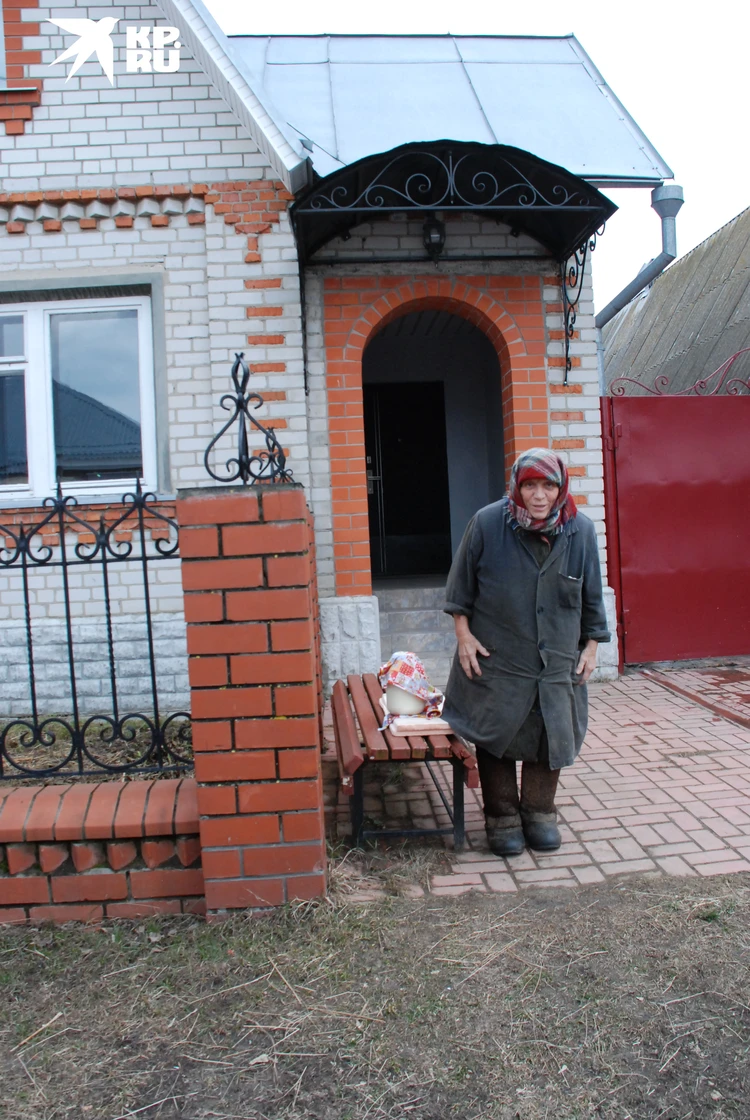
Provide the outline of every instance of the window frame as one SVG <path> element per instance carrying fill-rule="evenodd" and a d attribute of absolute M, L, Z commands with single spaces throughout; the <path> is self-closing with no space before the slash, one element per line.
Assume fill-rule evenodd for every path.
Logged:
<path fill-rule="evenodd" d="M 156 401 L 153 340 L 153 316 L 150 296 L 131 296 L 60 299 L 0 304 L 0 317 L 22 314 L 24 322 L 24 356 L 20 362 L 16 357 L 0 358 L 0 368 L 24 371 L 24 393 L 26 413 L 26 443 L 28 483 L 0 483 L 0 502 L 5 506 L 11 501 L 27 503 L 42 499 L 54 493 L 56 486 L 50 319 L 54 313 L 86 313 L 99 310 L 137 310 L 139 385 L 142 468 L 140 481 L 145 490 L 155 490 L 158 484 L 156 433 Z M 63 494 L 79 496 L 120 494 L 135 482 L 133 475 L 120 478 L 69 480 L 62 481 Z"/>

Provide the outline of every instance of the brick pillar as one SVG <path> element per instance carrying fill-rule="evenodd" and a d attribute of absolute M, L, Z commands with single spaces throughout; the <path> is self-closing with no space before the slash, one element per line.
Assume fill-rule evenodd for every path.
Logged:
<path fill-rule="evenodd" d="M 302 487 L 286 484 L 245 489 L 224 487 L 180 492 L 177 503 L 188 648 L 195 758 L 206 903 L 209 914 L 239 908 L 275 906 L 294 899 L 308 899 L 325 893 L 325 861 L 320 754 L 319 688 L 314 629 L 315 573 L 310 561 L 311 525 Z"/>

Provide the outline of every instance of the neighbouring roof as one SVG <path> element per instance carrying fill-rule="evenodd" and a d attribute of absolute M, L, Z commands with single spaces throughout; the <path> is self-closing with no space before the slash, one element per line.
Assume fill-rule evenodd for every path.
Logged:
<path fill-rule="evenodd" d="M 442 35 L 412 36 L 243 36 L 229 36 L 232 58 L 279 125 L 312 145 L 309 154 L 317 175 L 323 176 L 365 157 L 410 143 L 445 139 L 507 145 L 522 149 L 600 186 L 656 184 L 673 174 L 611 90 L 575 37 L 461 36 Z"/>
<path fill-rule="evenodd" d="M 667 392 L 674 393 L 686 389 L 715 370 L 734 354 L 750 344 L 750 212 L 748 208 L 675 263 L 656 280 L 644 296 L 637 297 L 603 329 L 605 352 L 605 380 L 608 388 L 616 378 L 626 376 L 653 388 L 657 377 L 668 377 Z M 750 373 L 750 353 L 737 360 L 729 376 L 747 378 Z M 636 386 L 625 385 L 625 395 L 640 392 Z"/>

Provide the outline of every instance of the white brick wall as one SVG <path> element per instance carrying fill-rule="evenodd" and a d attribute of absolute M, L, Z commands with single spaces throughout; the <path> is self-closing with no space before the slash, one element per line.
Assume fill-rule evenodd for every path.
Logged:
<path fill-rule="evenodd" d="M 279 178 L 269 156 L 263 154 L 183 43 L 180 70 L 174 74 L 124 73 L 125 26 L 165 24 L 163 12 L 156 5 L 104 5 L 88 7 L 71 1 L 50 7 L 20 9 L 25 22 L 40 23 L 40 36 L 24 38 L 24 48 L 42 51 L 42 64 L 29 67 L 28 78 L 44 81 L 42 100 L 23 136 L 0 136 L 0 176 L 5 191 L 51 190 L 246 179 Z M 113 34 L 115 49 L 115 87 L 111 86 L 96 59 L 89 61 L 68 81 L 71 61 L 49 68 L 56 57 L 75 40 L 46 20 L 67 17 L 99 19 L 108 14 L 123 21 Z"/>
<path fill-rule="evenodd" d="M 606 540 L 601 422 L 592 283 L 589 259 L 577 312 L 575 328 L 579 337 L 570 341 L 570 356 L 581 364 L 574 364 L 568 376 L 568 382 L 577 388 L 569 393 L 553 393 L 550 398 L 550 412 L 583 412 L 584 420 L 551 421 L 550 438 L 584 440 L 585 447 L 560 452 L 571 466 L 585 466 L 586 476 L 571 478 L 571 489 L 574 494 L 585 494 L 588 502 L 582 509 L 596 525 L 603 577 L 607 576 Z M 560 332 L 564 329 L 563 314 L 557 310 L 546 315 L 548 329 Z M 551 340 L 547 348 L 548 357 L 561 358 L 565 355 L 563 340 Z M 558 366 L 550 366 L 549 383 L 558 387 L 564 380 L 564 370 Z M 560 304 L 560 289 L 544 288 L 544 298 L 551 303 Z M 584 391 L 576 391 L 580 385 Z"/>
<path fill-rule="evenodd" d="M 352 229 L 347 239 L 335 238 L 316 254 L 316 260 L 333 260 L 344 262 L 353 258 L 373 258 L 393 254 L 424 262 L 423 228 L 424 218 L 411 219 L 405 214 L 394 214 L 384 221 L 360 224 Z M 484 220 L 472 214 L 465 214 L 451 218 L 443 212 L 446 239 L 445 254 L 456 255 L 470 254 L 479 258 L 504 254 L 511 258 L 519 255 L 544 256 L 547 250 L 527 234 L 512 235 L 510 226 L 499 222 Z M 466 266 L 471 271 L 471 263 Z"/>
<path fill-rule="evenodd" d="M 113 619 L 113 631 L 118 702 L 120 715 L 130 712 L 153 714 L 152 691 L 144 615 L 133 614 L 126 619 Z M 61 619 L 46 619 L 32 624 L 36 697 L 40 713 L 71 714 L 72 708 L 66 625 Z M 76 687 L 81 715 L 113 712 L 105 621 L 85 621 L 77 618 L 72 627 L 75 661 Z M 189 710 L 190 703 L 184 618 L 181 613 L 154 614 L 152 624 L 160 714 L 164 716 L 179 710 Z M 19 622 L 0 624 L 0 721 L 30 713 L 31 707 L 25 626 Z"/>

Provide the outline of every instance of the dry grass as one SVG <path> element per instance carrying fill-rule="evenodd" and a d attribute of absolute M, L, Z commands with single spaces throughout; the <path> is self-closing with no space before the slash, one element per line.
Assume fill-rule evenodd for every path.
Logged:
<path fill-rule="evenodd" d="M 211 925 L 185 919 L 132 925 L 109 923 L 99 929 L 4 930 L 0 935 L 0 1116 L 14 1120 L 166 1118 L 233 1120 L 375 1120 L 410 1117 L 420 1120 L 578 1120 L 587 1116 L 621 1120 L 720 1120 L 748 1115 L 750 1012 L 748 1000 L 750 885 L 738 876 L 712 880 L 628 880 L 585 889 L 449 899 L 402 897 L 441 857 L 421 847 L 412 861 L 408 849 L 336 861 L 331 900 Z M 353 889 L 364 885 L 388 891 L 383 900 L 362 905 L 351 901 Z"/>

